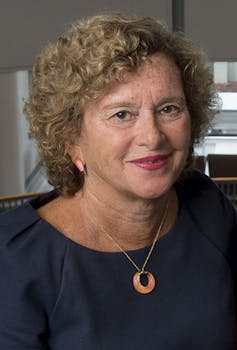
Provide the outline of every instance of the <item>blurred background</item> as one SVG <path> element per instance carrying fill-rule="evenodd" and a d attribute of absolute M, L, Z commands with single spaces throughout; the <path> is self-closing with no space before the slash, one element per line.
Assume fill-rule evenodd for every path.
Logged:
<path fill-rule="evenodd" d="M 27 133 L 27 126 L 23 114 L 23 101 L 29 97 L 32 66 L 36 56 L 49 41 L 54 40 L 65 31 L 73 21 L 102 11 L 121 11 L 134 12 L 141 15 L 148 15 L 164 20 L 173 31 L 180 30 L 204 48 L 207 53 L 218 91 L 222 101 L 222 111 L 216 118 L 202 144 L 197 146 L 196 152 L 206 160 L 209 154 L 237 156 L 237 20 L 237 0 L 222 0 L 142 0 L 89 0 L 85 1 L 79 0 L 6 0 L 2 0 L 0 15 L 0 152 L 0 196 L 43 191 L 50 189 L 46 179 L 43 166 L 39 158 L 33 141 L 29 140 Z M 232 157 L 231 164 L 236 166 L 232 177 L 237 176 L 237 161 Z M 204 171 L 210 175 L 209 166 L 205 163 Z"/>

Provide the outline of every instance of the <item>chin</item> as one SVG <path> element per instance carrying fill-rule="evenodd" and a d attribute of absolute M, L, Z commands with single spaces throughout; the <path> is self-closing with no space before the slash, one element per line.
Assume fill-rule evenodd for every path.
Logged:
<path fill-rule="evenodd" d="M 139 197 L 145 200 L 150 200 L 160 198 L 162 197 L 169 192 L 170 188 L 168 191 L 164 191 L 164 192 L 161 191 L 157 193 L 144 194 L 143 197 L 141 194 L 141 197 Z"/>
<path fill-rule="evenodd" d="M 161 178 L 151 182 L 147 181 L 144 185 L 144 183 L 139 186 L 137 186 L 134 192 L 141 198 L 147 199 L 151 199 L 158 198 L 164 195 L 170 191 L 174 184 L 176 180 L 176 176 L 175 178 L 169 177 L 164 177 L 166 178 Z"/>
<path fill-rule="evenodd" d="M 149 189 L 147 188 L 140 189 L 139 191 L 136 191 L 136 194 L 138 198 L 145 199 L 153 199 L 158 198 L 163 196 L 171 190 L 172 186 L 172 185 L 168 186 L 163 186 L 156 189 L 154 187 Z"/>

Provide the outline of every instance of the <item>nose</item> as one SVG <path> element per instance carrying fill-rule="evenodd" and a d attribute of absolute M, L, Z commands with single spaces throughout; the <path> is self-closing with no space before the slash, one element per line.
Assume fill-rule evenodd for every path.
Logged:
<path fill-rule="evenodd" d="M 165 136 L 158 122 L 158 121 L 153 112 L 148 112 L 150 113 L 146 113 L 140 118 L 138 127 L 136 135 L 136 139 L 137 145 L 142 146 L 144 146 L 151 150 L 159 148 L 164 141 L 165 137 Z"/>

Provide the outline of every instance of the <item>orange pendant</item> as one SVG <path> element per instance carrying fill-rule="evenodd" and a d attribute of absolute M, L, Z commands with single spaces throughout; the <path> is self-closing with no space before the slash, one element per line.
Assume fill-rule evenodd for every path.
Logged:
<path fill-rule="evenodd" d="M 142 294 L 146 294 L 151 293 L 155 286 L 155 279 L 152 273 L 145 271 L 141 272 L 136 272 L 134 276 L 133 277 L 133 284 L 136 291 Z M 148 283 L 145 285 L 144 286 L 141 282 L 141 277 L 142 275 L 146 275 Z"/>

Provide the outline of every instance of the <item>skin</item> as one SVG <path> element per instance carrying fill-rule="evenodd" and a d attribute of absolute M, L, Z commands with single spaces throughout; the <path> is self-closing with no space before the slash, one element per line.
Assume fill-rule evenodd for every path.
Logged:
<path fill-rule="evenodd" d="M 184 167 L 190 141 L 190 119 L 186 104 L 179 70 L 171 59 L 162 54 L 158 54 L 151 57 L 136 73 L 128 74 L 123 84 L 117 84 L 101 99 L 88 105 L 85 110 L 84 119 L 81 135 L 76 142 L 75 147 L 72 153 L 74 163 L 77 157 L 85 163 L 88 173 L 83 191 L 89 191 L 94 193 L 103 191 L 103 196 L 124 198 L 131 201 L 139 199 L 148 199 L 160 197 L 170 189 Z M 155 155 L 168 155 L 167 165 L 155 171 L 144 170 L 130 162 L 135 159 Z"/>
<path fill-rule="evenodd" d="M 114 251 L 119 250 L 109 238 L 101 233 L 101 227 L 111 234 L 126 250 L 139 248 L 148 244 L 152 241 L 168 199 L 169 199 L 169 212 L 162 235 L 172 227 L 176 219 L 178 208 L 177 197 L 173 187 L 183 168 L 187 157 L 190 141 L 190 118 L 185 99 L 180 72 L 173 60 L 162 53 L 157 53 L 149 57 L 137 71 L 126 75 L 123 83 L 115 83 L 104 96 L 86 106 L 80 135 L 69 148 L 69 154 L 75 165 L 80 159 L 86 166 L 87 171 L 83 188 L 72 198 L 67 199 L 60 197 L 51 203 L 49 207 L 41 210 L 40 215 L 44 217 L 60 231 L 74 240 L 96 250 Z M 134 160 L 150 156 L 165 156 L 165 160 L 160 162 L 157 169 L 148 169 L 137 164 Z"/>

